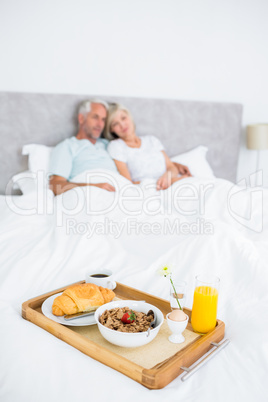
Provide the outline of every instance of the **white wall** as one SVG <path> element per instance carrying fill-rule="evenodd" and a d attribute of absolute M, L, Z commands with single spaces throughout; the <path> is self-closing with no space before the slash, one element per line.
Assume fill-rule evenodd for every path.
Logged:
<path fill-rule="evenodd" d="M 243 125 L 258 122 L 268 122 L 268 22 L 268 0 L 108 0 L 0 0 L 0 90 L 57 93 L 72 93 L 171 98 L 185 100 L 200 100 L 238 102 L 244 105 Z M 253 172 L 256 164 L 256 152 L 245 149 L 245 131 L 241 139 L 241 148 L 238 172 L 238 181 Z M 264 184 L 268 186 L 268 151 L 263 151 L 261 165 L 266 170 Z"/>

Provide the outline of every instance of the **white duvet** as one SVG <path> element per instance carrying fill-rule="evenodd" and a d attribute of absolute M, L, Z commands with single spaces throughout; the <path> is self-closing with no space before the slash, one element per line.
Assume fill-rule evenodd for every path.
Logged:
<path fill-rule="evenodd" d="M 1 230 L 0 235 L 0 400 L 4 402 L 64 401 L 69 402 L 78 400 L 117 401 L 216 401 L 267 401 L 268 345 L 268 293 L 268 192 L 259 187 L 244 189 L 224 180 L 217 179 L 208 181 L 191 178 L 180 181 L 166 191 L 156 192 L 154 182 L 147 180 L 139 186 L 130 185 L 127 181 L 115 175 L 109 179 L 118 187 L 115 194 L 95 187 L 77 188 L 55 198 L 48 191 L 41 197 L 35 193 L 19 197 L 0 197 Z M 149 390 L 125 376 L 85 355 L 33 324 L 21 318 L 21 304 L 28 299 L 68 284 L 84 279 L 86 270 L 92 267 L 108 267 L 113 270 L 117 281 L 167 299 L 169 291 L 168 281 L 155 273 L 163 264 L 172 266 L 173 278 L 187 281 L 188 287 L 186 306 L 191 308 L 195 275 L 206 272 L 215 274 L 221 278 L 218 318 L 226 323 L 226 338 L 230 339 L 231 343 L 207 364 L 185 382 L 178 378 L 161 390 Z M 101 178 L 93 175 L 90 180 L 98 183 Z"/>

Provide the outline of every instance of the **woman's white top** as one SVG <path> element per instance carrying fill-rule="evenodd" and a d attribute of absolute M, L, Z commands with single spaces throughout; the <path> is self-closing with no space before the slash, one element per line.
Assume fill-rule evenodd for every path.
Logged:
<path fill-rule="evenodd" d="M 140 181 L 147 178 L 157 179 L 165 173 L 166 169 L 166 165 L 164 156 L 162 152 L 164 148 L 160 141 L 155 136 L 145 136 L 141 137 L 141 146 L 138 148 L 134 148 L 130 147 L 121 139 L 112 140 L 108 146 L 108 152 L 113 159 L 126 163 L 133 181 Z"/>

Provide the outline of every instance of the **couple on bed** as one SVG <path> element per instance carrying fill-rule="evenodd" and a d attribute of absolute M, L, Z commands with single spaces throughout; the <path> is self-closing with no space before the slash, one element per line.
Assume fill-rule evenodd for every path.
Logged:
<path fill-rule="evenodd" d="M 162 144 L 155 136 L 137 137 L 135 129 L 135 125 L 130 113 L 124 106 L 117 104 L 110 105 L 100 100 L 84 101 L 80 106 L 78 113 L 79 129 L 77 135 L 63 141 L 55 147 L 52 153 L 50 163 L 50 187 L 56 196 L 77 186 L 96 186 L 108 191 L 116 191 L 110 183 L 98 183 L 94 184 L 84 183 L 76 183 L 71 181 L 79 174 L 92 169 L 107 169 L 111 171 L 118 171 L 122 176 L 136 184 L 140 183 L 144 178 L 152 178 L 157 180 L 156 185 L 158 190 L 163 190 L 182 178 L 191 176 L 189 169 L 183 165 L 171 162 L 165 152 Z M 105 128 L 105 139 L 100 137 Z"/>

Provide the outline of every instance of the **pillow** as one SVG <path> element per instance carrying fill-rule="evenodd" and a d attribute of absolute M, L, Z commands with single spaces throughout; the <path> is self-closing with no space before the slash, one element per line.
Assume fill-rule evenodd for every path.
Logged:
<path fill-rule="evenodd" d="M 47 176 L 41 171 L 35 173 L 28 171 L 24 171 L 24 172 L 17 174 L 12 177 L 12 181 L 13 189 L 17 189 L 21 190 L 22 194 L 25 195 L 33 194 L 41 191 L 41 194 L 50 196 L 54 193 L 49 189 Z"/>
<path fill-rule="evenodd" d="M 33 192 L 37 191 L 37 181 L 35 177 L 36 175 L 33 173 L 29 171 L 24 171 L 24 172 L 17 174 L 16 175 L 12 177 L 13 188 L 21 190 L 24 196 Z"/>
<path fill-rule="evenodd" d="M 28 170 L 18 174 L 12 177 L 13 187 L 15 189 L 19 189 L 22 191 L 23 195 L 27 195 L 31 193 L 35 193 L 42 187 L 48 190 L 49 165 L 50 161 L 50 155 L 53 147 L 49 147 L 44 145 L 38 144 L 30 144 L 23 146 L 22 155 L 28 155 Z"/>
<path fill-rule="evenodd" d="M 192 150 L 175 156 L 170 158 L 173 162 L 180 163 L 187 166 L 194 177 L 201 178 L 216 178 L 206 158 L 206 156 L 208 149 L 207 147 L 200 145 Z"/>
<path fill-rule="evenodd" d="M 49 147 L 44 145 L 36 144 L 28 144 L 23 147 L 22 151 L 22 155 L 28 155 L 28 168 L 30 172 L 37 173 L 38 171 L 42 171 L 47 175 L 49 172 L 49 167 L 50 155 L 53 148 L 54 147 Z"/>

